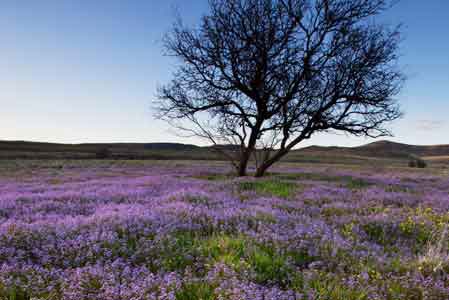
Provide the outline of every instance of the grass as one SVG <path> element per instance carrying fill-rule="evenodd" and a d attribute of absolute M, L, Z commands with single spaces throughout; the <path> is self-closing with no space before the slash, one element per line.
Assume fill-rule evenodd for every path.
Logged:
<path fill-rule="evenodd" d="M 283 180 L 293 180 L 298 181 L 302 180 L 319 181 L 329 181 L 327 182 L 336 181 L 341 181 L 342 177 L 316 173 L 273 173 L 269 174 L 276 178 Z"/>
<path fill-rule="evenodd" d="M 193 178 L 198 179 L 210 181 L 220 181 L 232 178 L 234 177 L 233 174 L 200 174 L 202 175 L 193 176 Z"/>
<path fill-rule="evenodd" d="M 185 199 L 186 202 L 196 205 L 204 205 L 208 206 L 210 202 L 210 199 L 204 196 L 187 196 Z"/>
<path fill-rule="evenodd" d="M 388 223 L 369 222 L 365 224 L 361 225 L 361 229 L 366 233 L 368 239 L 380 245 L 388 247 L 394 245 L 399 240 L 408 240 L 411 244 L 412 250 L 416 253 L 420 252 L 430 240 L 432 236 L 432 231 L 425 223 L 417 222 L 410 217 L 409 217 L 399 223 L 397 227 L 392 224 Z"/>
<path fill-rule="evenodd" d="M 373 184 L 363 179 L 345 175 L 341 176 L 334 175 L 330 175 L 319 173 L 283 173 L 285 174 L 272 173 L 272 176 L 277 179 L 282 180 L 307 181 L 316 181 L 335 182 L 341 185 L 350 189 L 360 189 L 368 187 Z"/>
<path fill-rule="evenodd" d="M 255 181 L 239 182 L 237 188 L 239 192 L 244 192 L 253 191 L 259 194 L 279 197 L 282 198 L 289 198 L 293 196 L 297 186 L 295 183 L 282 181 L 277 179 L 271 179 L 269 180 Z"/>
<path fill-rule="evenodd" d="M 248 237 L 240 235 L 216 234 L 206 237 L 202 237 L 190 232 L 180 232 L 169 239 L 175 241 L 174 243 L 166 244 L 168 246 L 160 250 L 159 254 L 162 258 L 162 268 L 168 271 L 181 270 L 195 266 L 197 268 L 202 264 L 201 272 L 206 271 L 208 267 L 215 265 L 217 263 L 222 263 L 238 272 L 248 271 L 255 276 L 253 280 L 260 284 L 276 284 L 285 288 L 301 288 L 302 280 L 302 275 L 293 268 L 291 262 L 300 269 L 316 259 L 301 251 L 282 253 L 276 248 L 266 244 L 262 245 Z M 185 292 L 183 295 L 191 293 L 191 288 L 189 292 Z M 204 287 L 194 287 L 195 289 Z"/>
<path fill-rule="evenodd" d="M 314 291 L 313 293 L 315 297 L 312 299 L 327 300 L 365 300 L 369 298 L 367 292 L 352 289 L 344 286 L 335 278 L 329 278 L 324 275 L 318 277 L 310 283 L 310 289 Z"/>
<path fill-rule="evenodd" d="M 215 287 L 207 283 L 203 282 L 197 282 L 185 284 L 176 292 L 175 296 L 176 300 L 213 300 L 217 299 L 215 292 Z"/>
<path fill-rule="evenodd" d="M 18 288 L 16 288 L 4 289 L 0 284 L 0 299 L 3 300 L 30 300 L 31 298 L 27 293 Z"/>
<path fill-rule="evenodd" d="M 361 178 L 356 178 L 349 176 L 339 176 L 314 173 L 267 173 L 268 179 L 252 182 L 243 182 L 239 184 L 239 189 L 245 191 L 255 190 L 257 192 L 263 194 L 269 194 L 285 198 L 289 198 L 293 183 L 290 181 L 317 181 L 336 182 L 350 189 L 360 189 L 368 187 L 373 184 Z M 194 178 L 203 180 L 214 181 L 221 181 L 233 178 L 233 174 L 206 174 L 202 175 L 194 176 Z"/>
<path fill-rule="evenodd" d="M 371 183 L 366 181 L 366 180 L 358 178 L 349 177 L 345 183 L 345 186 L 350 189 L 355 190 L 366 188 L 371 186 L 373 184 Z"/>

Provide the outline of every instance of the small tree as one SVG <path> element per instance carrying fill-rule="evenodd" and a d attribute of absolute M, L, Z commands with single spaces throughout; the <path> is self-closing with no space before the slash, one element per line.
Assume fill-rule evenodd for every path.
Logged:
<path fill-rule="evenodd" d="M 389 6 L 386 0 L 210 0 L 210 14 L 203 17 L 199 28 L 187 28 L 179 20 L 165 38 L 165 48 L 168 54 L 180 59 L 180 64 L 170 83 L 161 87 L 158 94 L 158 116 L 167 120 L 177 127 L 209 140 L 215 144 L 235 144 L 239 151 L 224 152 L 232 161 L 239 175 L 244 176 L 251 156 L 256 158 L 256 176 L 263 176 L 266 170 L 296 146 L 316 133 L 338 131 L 358 136 L 378 137 L 391 134 L 383 125 L 401 116 L 395 97 L 402 86 L 403 76 L 397 65 L 397 55 L 400 36 L 398 29 L 375 24 L 372 18 L 385 10 Z"/>
<path fill-rule="evenodd" d="M 96 158 L 99 159 L 106 159 L 110 158 L 112 153 L 111 152 L 107 147 L 103 147 L 98 149 L 97 150 L 95 153 Z"/>
<path fill-rule="evenodd" d="M 425 168 L 427 167 L 427 163 L 422 159 L 417 159 L 417 160 L 416 164 L 417 168 Z"/>
<path fill-rule="evenodd" d="M 409 160 L 408 165 L 410 168 L 415 168 L 417 167 L 417 163 L 415 158 L 414 160 L 413 158 Z"/>
<path fill-rule="evenodd" d="M 412 155 L 409 160 L 408 166 L 411 168 L 426 168 L 427 166 L 427 165 L 426 161 L 419 157 L 414 155 Z"/>

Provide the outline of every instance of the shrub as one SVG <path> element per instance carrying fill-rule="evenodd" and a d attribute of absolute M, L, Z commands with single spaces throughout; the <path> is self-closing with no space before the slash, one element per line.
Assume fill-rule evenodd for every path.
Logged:
<path fill-rule="evenodd" d="M 419 158 L 413 158 L 409 160 L 408 166 L 411 168 L 425 168 L 427 167 L 427 163 L 423 160 Z"/>
<path fill-rule="evenodd" d="M 98 149 L 95 154 L 97 159 L 106 159 L 111 157 L 111 151 L 107 148 L 100 148 L 102 149 Z"/>
<path fill-rule="evenodd" d="M 427 167 L 427 163 L 423 160 L 422 159 L 418 159 L 417 162 L 417 167 L 420 168 L 425 168 Z"/>

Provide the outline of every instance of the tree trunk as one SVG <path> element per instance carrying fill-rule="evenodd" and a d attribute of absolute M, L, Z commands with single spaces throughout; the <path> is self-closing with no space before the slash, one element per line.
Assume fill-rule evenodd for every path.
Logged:
<path fill-rule="evenodd" d="M 246 171 L 247 171 L 248 162 L 250 158 L 252 153 L 255 151 L 255 147 L 260 129 L 262 125 L 262 121 L 258 120 L 254 128 L 252 129 L 250 138 L 247 146 L 244 150 L 241 156 L 238 171 L 238 176 L 242 177 L 247 175 Z"/>
<path fill-rule="evenodd" d="M 262 177 L 264 176 L 266 171 L 275 163 L 281 159 L 282 157 L 288 153 L 288 152 L 287 148 L 286 150 L 281 150 L 268 160 L 264 161 L 257 169 L 255 175 L 255 177 Z"/>
<path fill-rule="evenodd" d="M 240 160 L 239 166 L 237 172 L 238 172 L 238 176 L 241 177 L 245 176 L 248 174 L 246 173 L 249 157 L 245 152 L 242 156 L 242 158 Z"/>
<path fill-rule="evenodd" d="M 270 166 L 265 166 L 264 164 L 262 165 L 258 168 L 257 168 L 256 172 L 254 176 L 255 177 L 257 178 L 262 177 L 264 176 L 266 171 L 269 167 Z"/>

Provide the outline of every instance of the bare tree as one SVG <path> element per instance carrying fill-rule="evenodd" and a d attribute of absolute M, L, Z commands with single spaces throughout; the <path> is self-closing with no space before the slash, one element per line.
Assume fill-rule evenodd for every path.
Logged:
<path fill-rule="evenodd" d="M 196 135 L 207 138 L 215 144 L 230 143 L 237 145 L 239 150 L 226 154 L 231 155 L 239 175 L 244 177 L 251 156 L 255 154 L 257 165 L 256 176 L 263 176 L 266 170 L 285 155 L 294 147 L 316 133 L 338 131 L 353 135 L 375 137 L 391 135 L 384 125 L 400 117 L 401 113 L 395 97 L 400 90 L 404 77 L 397 64 L 400 39 L 399 27 L 392 28 L 375 22 L 374 18 L 390 6 L 386 0 L 210 0 L 210 13 L 203 17 L 199 27 L 193 28 L 185 27 L 179 19 L 174 25 L 173 30 L 166 35 L 165 44 L 166 53 L 179 59 L 180 63 L 170 83 L 160 88 L 158 95 L 159 116 Z"/>

